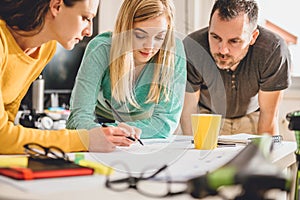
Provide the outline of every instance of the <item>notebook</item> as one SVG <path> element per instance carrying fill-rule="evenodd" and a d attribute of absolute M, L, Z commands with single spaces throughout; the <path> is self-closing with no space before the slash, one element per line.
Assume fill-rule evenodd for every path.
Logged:
<path fill-rule="evenodd" d="M 78 165 L 71 161 L 67 161 L 63 159 L 50 159 L 28 158 L 28 163 L 27 167 L 13 166 L 0 168 L 0 175 L 6 176 L 14 179 L 21 180 L 29 180 L 47 178 L 63 177 L 72 176 L 91 175 L 95 172 L 93 168 L 85 167 Z"/>

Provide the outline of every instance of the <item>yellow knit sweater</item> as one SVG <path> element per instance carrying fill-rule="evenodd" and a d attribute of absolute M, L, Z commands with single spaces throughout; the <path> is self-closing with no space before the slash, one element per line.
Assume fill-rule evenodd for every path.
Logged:
<path fill-rule="evenodd" d="M 19 125 L 14 125 L 14 121 L 22 99 L 33 81 L 37 78 L 47 63 L 50 61 L 54 54 L 56 49 L 56 41 L 51 41 L 41 46 L 37 58 L 30 57 L 24 53 L 16 42 L 6 26 L 6 23 L 2 20 L 0 20 L 0 154 L 17 154 L 24 153 L 23 145 L 29 142 L 35 142 L 47 146 L 54 145 L 62 149 L 67 152 L 76 151 L 86 151 L 88 146 L 88 134 L 87 130 L 49 130 L 51 131 L 26 128 Z"/>

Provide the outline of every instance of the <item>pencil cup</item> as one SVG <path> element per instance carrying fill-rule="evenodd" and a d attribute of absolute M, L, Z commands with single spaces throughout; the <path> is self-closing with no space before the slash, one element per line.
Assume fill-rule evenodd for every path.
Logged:
<path fill-rule="evenodd" d="M 222 116 L 217 114 L 192 114 L 191 117 L 192 127 L 194 140 L 194 144 L 196 149 L 207 150 L 215 149 L 217 146 L 217 142 L 220 129 Z"/>

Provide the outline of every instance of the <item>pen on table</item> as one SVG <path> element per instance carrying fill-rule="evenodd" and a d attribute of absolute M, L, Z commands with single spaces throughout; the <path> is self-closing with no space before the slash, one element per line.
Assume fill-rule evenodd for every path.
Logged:
<path fill-rule="evenodd" d="M 217 146 L 218 147 L 234 147 L 237 145 L 234 143 L 219 143 L 218 141 Z"/>
<path fill-rule="evenodd" d="M 217 145 L 219 147 L 234 147 L 237 145 L 234 143 L 226 143 L 218 142 Z M 191 143 L 194 144 L 194 140 L 191 140 Z"/>
<path fill-rule="evenodd" d="M 117 121 L 121 122 L 125 122 L 124 121 L 117 111 L 112 107 L 108 100 L 105 99 L 105 102 L 109 107 L 115 115 L 117 119 Z M 130 136 L 125 137 L 133 141 L 135 141 L 135 138 L 134 138 Z M 143 145 L 144 145 L 140 139 L 137 139 L 140 144 Z"/>

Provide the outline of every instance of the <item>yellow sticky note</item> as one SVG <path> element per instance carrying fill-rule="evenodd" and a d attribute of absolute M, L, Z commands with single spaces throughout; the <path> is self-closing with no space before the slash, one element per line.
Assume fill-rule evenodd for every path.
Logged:
<path fill-rule="evenodd" d="M 76 153 L 75 155 L 75 159 L 74 161 L 75 163 L 80 165 L 80 166 L 93 168 L 94 169 L 94 173 L 104 175 L 110 175 L 114 170 L 110 167 L 100 163 L 87 160 L 83 159 L 85 158 L 84 154 L 80 153 Z"/>
<path fill-rule="evenodd" d="M 111 167 L 104 165 L 103 164 L 90 161 L 86 160 L 80 160 L 79 159 L 78 164 L 85 167 L 89 167 L 94 169 L 95 170 L 94 172 L 98 174 L 106 175 L 110 175 L 113 171 L 113 169 Z"/>
<path fill-rule="evenodd" d="M 27 167 L 28 163 L 28 157 L 24 156 L 4 156 L 2 157 L 1 155 L 0 160 L 0 167 Z"/>

